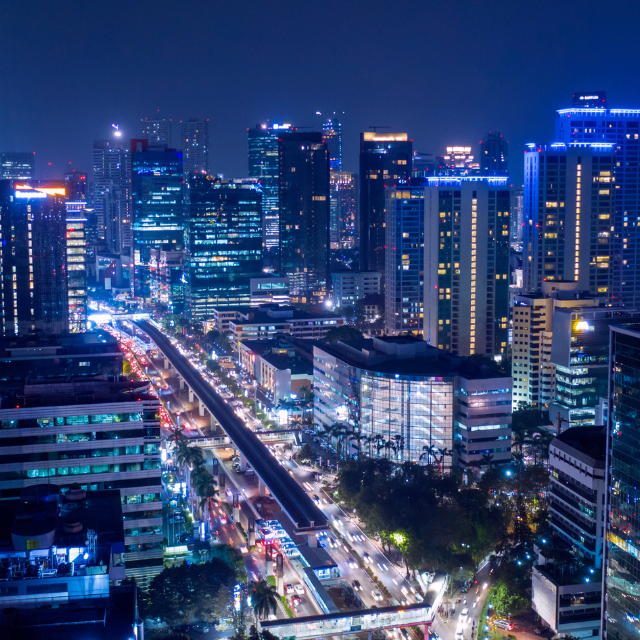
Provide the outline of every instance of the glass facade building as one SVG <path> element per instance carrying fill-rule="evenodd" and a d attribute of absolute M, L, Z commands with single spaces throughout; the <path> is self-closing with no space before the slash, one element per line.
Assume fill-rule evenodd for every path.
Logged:
<path fill-rule="evenodd" d="M 485 176 L 494 175 L 508 175 L 508 143 L 499 132 L 489 132 L 485 138 L 480 144 L 480 168 L 481 174 Z"/>
<path fill-rule="evenodd" d="M 386 262 L 385 285 L 385 327 L 388 334 L 393 335 L 403 332 L 423 333 L 424 301 L 424 220 L 424 185 L 415 187 L 392 187 L 387 190 L 386 219 Z"/>
<path fill-rule="evenodd" d="M 262 188 L 263 234 L 263 243 L 266 251 L 277 251 L 279 247 L 279 176 L 278 139 L 281 131 L 291 130 L 291 124 L 261 124 L 252 129 L 248 129 L 248 149 L 249 177 L 260 181 Z"/>
<path fill-rule="evenodd" d="M 604 631 L 608 640 L 635 640 L 640 632 L 640 517 L 638 512 L 640 477 L 640 359 L 640 325 L 611 326 L 609 357 L 609 414 L 607 450 L 609 462 L 608 487 L 608 503 L 605 512 L 607 520 L 606 570 L 603 606 L 605 613 L 603 617 Z"/>
<path fill-rule="evenodd" d="M 180 122 L 180 140 L 183 157 L 183 165 L 185 176 L 194 171 L 204 171 L 205 173 L 209 171 L 209 156 L 210 152 L 209 141 L 209 119 L 205 120 L 197 118 L 192 118 Z"/>
<path fill-rule="evenodd" d="M 331 200 L 330 205 L 330 241 L 332 250 L 341 247 L 353 247 L 357 242 L 358 189 L 358 175 L 350 172 L 331 170 L 330 177 Z"/>
<path fill-rule="evenodd" d="M 572 107 L 558 110 L 555 129 L 555 139 L 566 144 L 575 144 L 583 147 L 588 145 L 606 149 L 615 154 L 611 168 L 612 174 L 615 178 L 615 187 L 611 185 L 613 199 L 610 225 L 613 229 L 611 299 L 617 304 L 636 308 L 640 303 L 640 253 L 637 249 L 640 244 L 640 193 L 639 189 L 640 167 L 640 109 L 620 109 L 608 108 L 606 96 L 603 92 L 595 92 L 600 98 L 594 101 L 582 100 L 592 96 L 575 94 Z"/>
<path fill-rule="evenodd" d="M 134 248 L 134 296 L 147 299 L 151 297 L 150 265 L 151 249 L 159 249 L 167 251 L 184 251 L 186 246 L 186 216 L 184 196 L 182 154 L 174 149 L 152 148 L 148 145 L 146 140 L 132 140 L 132 193 Z"/>
<path fill-rule="evenodd" d="M 251 301 L 251 279 L 262 276 L 262 190 L 259 182 L 252 180 L 222 180 L 199 173 L 192 173 L 189 178 L 189 263 L 187 267 L 188 295 L 188 305 L 190 316 L 197 320 L 210 319 L 213 315 L 213 309 L 228 306 L 249 305 Z"/>
<path fill-rule="evenodd" d="M 87 304 L 87 243 L 86 232 L 87 220 L 85 211 L 86 207 L 86 201 L 69 201 L 65 202 L 66 216 L 66 245 L 67 261 L 69 333 L 86 332 Z"/>
<path fill-rule="evenodd" d="M 331 171 L 342 171 L 342 124 L 335 118 L 331 118 L 322 123 L 322 129 L 323 141 L 328 147 L 330 158 L 330 167 Z"/>
<path fill-rule="evenodd" d="M 2 330 L 3 335 L 25 335 L 36 331 L 50 334 L 68 332 L 68 320 L 69 304 L 68 299 L 65 189 L 62 183 L 38 181 L 6 180 L 0 182 L 0 290 Z"/>
<path fill-rule="evenodd" d="M 0 152 L 0 179 L 33 179 L 35 175 L 35 152 Z"/>
<path fill-rule="evenodd" d="M 311 303 L 324 301 L 329 284 L 329 251 L 330 183 L 329 152 L 320 132 L 283 132 L 279 137 L 280 260 L 281 274 L 289 277 L 291 302 Z"/>
<path fill-rule="evenodd" d="M 408 183 L 412 170 L 412 143 L 406 133 L 386 133 L 366 132 L 361 134 L 360 147 L 360 210 L 359 229 L 360 251 L 360 270 L 365 271 L 385 272 L 385 188 Z"/>

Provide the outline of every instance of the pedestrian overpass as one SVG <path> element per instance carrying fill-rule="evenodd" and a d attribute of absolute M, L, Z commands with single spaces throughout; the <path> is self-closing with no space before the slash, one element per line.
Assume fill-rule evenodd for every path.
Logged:
<path fill-rule="evenodd" d="M 326 636 L 335 636 L 358 633 L 368 633 L 370 639 L 374 631 L 400 627 L 419 626 L 424 627 L 425 640 L 429 637 L 428 628 L 440 606 L 446 589 L 446 575 L 440 574 L 430 585 L 423 603 L 400 606 L 393 606 L 329 614 L 268 621 L 260 621 L 260 628 L 268 631 L 282 640 L 289 639 L 304 640 Z"/>

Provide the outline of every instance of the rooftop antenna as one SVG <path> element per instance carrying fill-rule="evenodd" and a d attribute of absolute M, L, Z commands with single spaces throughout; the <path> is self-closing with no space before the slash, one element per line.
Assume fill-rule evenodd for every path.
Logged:
<path fill-rule="evenodd" d="M 373 130 L 375 132 L 379 129 L 388 129 L 392 127 L 389 125 L 370 125 L 368 128 Z"/>

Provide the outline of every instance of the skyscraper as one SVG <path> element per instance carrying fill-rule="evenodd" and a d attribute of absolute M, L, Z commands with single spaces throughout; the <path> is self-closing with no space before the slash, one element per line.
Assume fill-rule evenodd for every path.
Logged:
<path fill-rule="evenodd" d="M 360 218 L 359 222 L 360 258 L 360 267 L 362 271 L 378 271 L 384 273 L 385 267 L 385 188 L 405 184 L 411 176 L 412 144 L 406 133 L 366 132 L 361 134 L 360 145 Z"/>
<path fill-rule="evenodd" d="M 65 192 L 63 184 L 41 181 L 5 180 L 0 182 L 0 294 L 3 335 L 24 335 L 36 331 L 49 334 L 66 332 L 68 328 L 68 307 L 67 288 Z"/>
<path fill-rule="evenodd" d="M 446 149 L 446 154 L 437 158 L 438 166 L 435 174 L 442 176 L 465 176 L 473 173 L 480 174 L 480 164 L 474 160 L 471 146 L 448 146 Z"/>
<path fill-rule="evenodd" d="M 160 117 L 156 118 L 143 118 L 141 121 L 141 130 L 142 138 L 148 142 L 150 148 L 156 147 L 165 148 L 170 147 L 171 143 L 171 121 Z"/>
<path fill-rule="evenodd" d="M 64 174 L 65 191 L 67 200 L 78 202 L 79 201 L 87 202 L 87 177 L 85 173 L 73 170 Z"/>
<path fill-rule="evenodd" d="M 607 529 L 607 539 L 605 553 L 605 578 L 603 600 L 603 624 L 607 639 L 630 640 L 637 638 L 640 606 L 637 595 L 640 590 L 640 554 L 638 542 L 640 535 L 640 521 L 637 506 L 639 500 L 637 479 L 640 474 L 640 424 L 638 420 L 638 398 L 640 394 L 640 325 L 610 326 L 607 455 L 609 470 L 607 478 L 608 489 L 605 509 Z"/>
<path fill-rule="evenodd" d="M 510 220 L 511 225 L 510 238 L 512 242 L 521 242 L 523 237 L 524 207 L 524 187 L 513 187 L 511 191 Z"/>
<path fill-rule="evenodd" d="M 289 276 L 291 302 L 318 302 L 323 300 L 329 284 L 329 233 L 330 175 L 329 152 L 320 132 L 281 132 L 279 138 L 279 173 L 281 273 Z"/>
<path fill-rule="evenodd" d="M 192 173 L 189 177 L 189 260 L 187 278 L 189 284 L 187 296 L 191 319 L 201 320 L 213 317 L 213 308 L 251 304 L 250 279 L 262 276 L 261 185 L 254 180 L 222 180 L 199 173 Z"/>
<path fill-rule="evenodd" d="M 424 262 L 425 258 L 424 243 L 424 228 L 425 222 L 424 207 L 425 185 L 405 186 L 387 188 L 386 223 L 385 325 L 386 330 L 390 335 L 406 332 L 423 334 L 424 303 Z"/>
<path fill-rule="evenodd" d="M 0 179 L 32 179 L 35 174 L 35 152 L 0 152 Z"/>
<path fill-rule="evenodd" d="M 333 171 L 342 171 L 342 138 L 341 123 L 335 118 L 331 118 L 322 123 L 322 129 L 323 141 L 327 146 L 330 156 L 330 169 Z"/>
<path fill-rule="evenodd" d="M 640 119 L 640 109 L 609 109 L 605 92 L 574 93 L 572 107 L 558 110 L 555 131 L 557 141 L 581 147 L 587 146 L 616 154 L 610 170 L 616 185 L 610 185 L 613 198 L 614 209 L 611 213 L 612 241 L 611 251 L 612 267 L 612 279 L 610 297 L 614 303 L 637 308 L 640 304 L 640 208 L 640 193 L 637 188 L 640 175 L 639 153 Z"/>
<path fill-rule="evenodd" d="M 256 125 L 255 129 L 248 129 L 248 149 L 249 177 L 260 181 L 262 188 L 263 231 L 263 245 L 267 251 L 278 251 L 279 247 L 279 182 L 278 139 L 281 131 L 287 131 L 291 129 L 291 124 L 280 125 L 275 123 L 270 125 L 266 124 Z"/>
<path fill-rule="evenodd" d="M 331 198 L 330 205 L 330 240 L 332 248 L 345 247 L 354 247 L 357 237 L 358 187 L 358 175 L 351 172 L 330 170 L 330 179 Z"/>
<path fill-rule="evenodd" d="M 460 356 L 481 355 L 504 357 L 507 352 L 509 304 L 509 216 L 510 193 L 507 178 L 491 178 L 480 180 L 472 176 L 455 178 L 447 177 L 429 179 L 424 195 L 425 221 L 424 227 L 425 249 L 424 278 L 425 285 L 424 304 L 424 338 L 431 344 Z"/>
<path fill-rule="evenodd" d="M 86 229 L 87 225 L 86 208 L 86 200 L 73 200 L 67 199 L 65 203 L 66 219 L 66 261 L 67 275 L 69 332 L 74 333 L 86 331 L 87 309 L 87 246 Z M 75 195 L 72 189 L 70 195 Z M 79 192 L 75 191 L 76 197 Z"/>
<path fill-rule="evenodd" d="M 108 140 L 95 140 L 93 146 L 93 202 L 97 241 L 103 242 L 114 253 L 130 254 L 132 245 L 131 184 L 131 149 L 119 142 Z"/>
<path fill-rule="evenodd" d="M 524 287 L 527 292 L 541 291 L 543 280 L 574 280 L 578 282 L 578 289 L 612 300 L 613 223 L 615 196 L 615 180 L 613 173 L 616 158 L 610 146 L 603 149 L 600 145 L 574 145 L 566 146 L 561 142 L 537 148 L 533 144 L 525 156 L 523 253 Z"/>
<path fill-rule="evenodd" d="M 480 168 L 482 175 L 508 175 L 508 143 L 499 132 L 489 132 L 485 138 L 480 144 Z"/>
<path fill-rule="evenodd" d="M 152 248 L 168 251 L 185 251 L 186 215 L 184 202 L 183 181 L 182 154 L 175 149 L 161 148 L 150 148 L 146 140 L 131 140 L 132 173 L 132 194 L 134 269 L 135 279 L 134 290 L 137 297 L 150 298 L 151 294 L 149 268 Z"/>
<path fill-rule="evenodd" d="M 209 172 L 209 119 L 191 118 L 180 122 L 180 141 L 183 157 L 183 162 L 184 174 L 187 175 L 191 172 L 196 170 Z"/>

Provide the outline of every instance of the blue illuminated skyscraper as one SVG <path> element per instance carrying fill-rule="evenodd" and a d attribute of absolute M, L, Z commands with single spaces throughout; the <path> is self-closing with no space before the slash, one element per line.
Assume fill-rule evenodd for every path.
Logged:
<path fill-rule="evenodd" d="M 342 171 L 342 124 L 335 118 L 331 118 L 322 123 L 322 130 L 323 140 L 329 149 L 330 159 L 330 169 L 333 171 Z"/>
<path fill-rule="evenodd" d="M 159 148 L 150 149 L 146 140 L 131 140 L 132 170 L 132 199 L 133 211 L 135 296 L 149 299 L 151 293 L 149 268 L 152 248 L 167 251 L 185 251 L 186 215 L 184 202 L 182 154 L 175 149 Z"/>
<path fill-rule="evenodd" d="M 640 207 L 640 192 L 638 188 L 640 173 L 639 154 L 640 146 L 640 109 L 608 108 L 605 92 L 586 92 L 574 94 L 572 107 L 558 110 L 555 129 L 556 141 L 579 146 L 590 146 L 602 152 L 616 153 L 610 173 L 611 184 L 599 186 L 602 190 L 610 189 L 614 199 L 614 212 L 609 222 L 612 235 L 611 257 L 612 275 L 611 289 L 608 296 L 613 304 L 635 307 L 640 303 Z M 599 217 L 606 212 L 597 211 Z"/>
<path fill-rule="evenodd" d="M 291 124 L 259 124 L 253 129 L 248 129 L 248 147 L 249 177 L 260 181 L 262 188 L 263 234 L 263 245 L 267 251 L 277 251 L 279 247 L 279 179 L 278 150 L 278 138 L 281 131 L 291 130 Z"/>
<path fill-rule="evenodd" d="M 189 177 L 189 253 L 187 269 L 188 292 L 187 297 L 191 318 L 201 320 L 213 317 L 213 309 L 226 306 L 250 304 L 250 279 L 262 276 L 261 185 L 255 180 L 222 180 L 200 173 L 192 173 Z"/>

